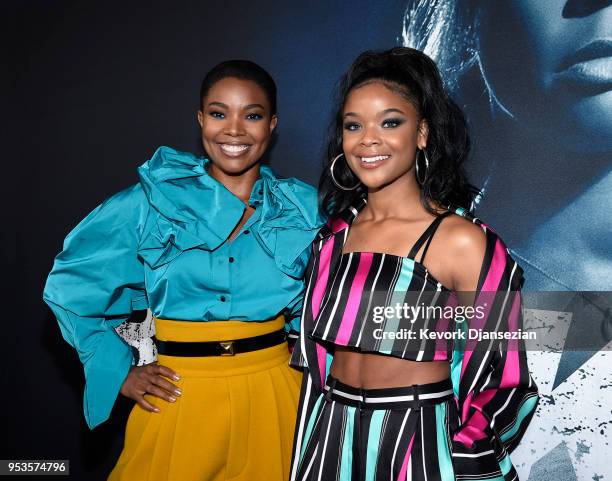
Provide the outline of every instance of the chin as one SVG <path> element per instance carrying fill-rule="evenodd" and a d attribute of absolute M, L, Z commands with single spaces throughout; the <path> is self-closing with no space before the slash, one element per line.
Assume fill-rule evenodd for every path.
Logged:
<path fill-rule="evenodd" d="M 393 183 L 401 178 L 402 174 L 393 175 L 392 173 L 380 171 L 378 172 L 366 172 L 359 176 L 362 183 L 370 190 L 375 190 L 383 188 Z"/>
<path fill-rule="evenodd" d="M 365 185 L 367 189 L 373 191 L 381 189 L 393 183 L 393 180 L 385 179 L 362 179 L 363 186 L 364 185 Z"/>
<path fill-rule="evenodd" d="M 222 154 L 220 155 L 211 156 L 211 160 L 215 167 L 226 174 L 235 176 L 243 174 L 258 164 L 258 159 L 244 158 L 227 158 Z"/>
<path fill-rule="evenodd" d="M 572 146 L 574 151 L 584 153 L 608 153 L 612 151 L 612 90 L 606 93 L 582 99 L 573 104 L 565 116 L 571 123 L 570 127 L 575 134 L 571 136 L 574 141 Z"/>
<path fill-rule="evenodd" d="M 254 162 L 244 163 L 239 164 L 233 163 L 224 163 L 221 165 L 217 164 L 218 168 L 228 175 L 237 176 L 241 175 L 245 173 L 254 167 L 259 162 L 255 161 Z"/>

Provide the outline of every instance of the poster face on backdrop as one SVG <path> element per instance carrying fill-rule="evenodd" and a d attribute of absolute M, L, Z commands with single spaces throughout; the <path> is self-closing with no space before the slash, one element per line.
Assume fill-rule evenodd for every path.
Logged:
<path fill-rule="evenodd" d="M 267 160 L 280 175 L 299 177 L 316 185 L 321 170 L 326 132 L 332 116 L 335 84 L 357 55 L 367 49 L 386 49 L 400 44 L 420 49 L 437 61 L 450 93 L 468 117 L 474 147 L 466 169 L 480 193 L 474 206 L 476 214 L 501 235 L 525 273 L 525 291 L 565 291 L 576 294 L 575 303 L 587 304 L 593 315 L 585 319 L 547 308 L 539 314 L 566 332 L 562 349 L 527 353 L 531 369 L 542 398 L 525 437 L 511 456 L 522 481 L 605 481 L 612 478 L 612 352 L 612 317 L 598 306 L 596 291 L 612 291 L 612 0 L 576 0 L 357 0 L 350 2 L 180 2 L 176 5 L 154 1 L 145 8 L 130 3 L 24 2 L 10 7 L 5 34 L 12 49 L 9 59 L 15 79 L 7 85 L 11 100 L 6 116 L 16 133 L 7 139 L 8 197 L 24 199 L 8 213 L 10 232 L 1 234 L 12 266 L 15 296 L 4 315 L 21 321 L 5 323 L 11 342 L 4 347 L 5 364 L 19 368 L 4 370 L 4 385 L 17 386 L 3 401 L 3 411 L 15 413 L 3 421 L 10 444 L 2 448 L 7 457 L 70 458 L 75 479 L 103 479 L 113 465 L 121 448 L 126 410 L 115 412 L 112 420 L 91 433 L 85 428 L 81 409 L 83 375 L 76 355 L 62 340 L 55 320 L 40 299 L 46 276 L 67 232 L 102 200 L 137 181 L 136 170 L 161 144 L 202 154 L 195 117 L 202 75 L 214 64 L 232 58 L 247 58 L 262 64 L 274 77 L 279 87 L 279 125 Z M 602 333 L 600 343 L 574 350 L 570 344 L 586 330 Z M 45 409 L 41 409 L 41 393 L 45 393 Z"/>
<path fill-rule="evenodd" d="M 423 50 L 437 61 L 453 94 L 468 115 L 475 148 L 468 170 L 482 190 L 475 207 L 477 214 L 502 235 L 525 272 L 525 289 L 535 291 L 609 291 L 612 287 L 612 216 L 608 215 L 612 200 L 612 1 L 520 0 L 496 2 L 452 0 L 407 1 L 402 32 L 403 44 Z M 521 479 L 587 480 L 609 478 L 612 474 L 606 453 L 610 453 L 612 437 L 610 336 L 605 334 L 590 350 L 573 350 L 569 344 L 560 353 L 529 352 L 529 361 L 542 397 L 538 410 L 526 435 L 514 456 Z M 573 318 L 567 328 L 566 343 L 579 336 L 587 319 Z M 602 312 L 591 321 L 593 330 L 606 333 L 610 324 L 610 315 Z M 597 309 L 592 296 L 576 295 Z"/>

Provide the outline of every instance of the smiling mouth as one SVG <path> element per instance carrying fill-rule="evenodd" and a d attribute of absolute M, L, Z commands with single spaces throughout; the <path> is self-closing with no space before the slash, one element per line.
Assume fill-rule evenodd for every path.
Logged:
<path fill-rule="evenodd" d="M 232 156 L 236 156 L 240 155 L 245 152 L 251 147 L 247 144 L 229 144 L 221 143 L 218 144 L 221 151 L 228 155 Z"/>
<path fill-rule="evenodd" d="M 391 156 L 387 155 L 377 155 L 379 156 L 365 157 L 359 157 L 363 163 L 370 164 L 371 164 L 385 160 L 389 158 Z"/>

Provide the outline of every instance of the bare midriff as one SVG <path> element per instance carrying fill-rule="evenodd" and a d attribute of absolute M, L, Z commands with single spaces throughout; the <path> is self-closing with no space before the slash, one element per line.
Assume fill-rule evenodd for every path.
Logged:
<path fill-rule="evenodd" d="M 448 361 L 411 361 L 378 354 L 361 353 L 342 346 L 336 346 L 334 357 L 330 370 L 330 374 L 341 382 L 354 387 L 369 389 L 410 386 L 416 384 L 425 384 L 437 382 L 447 379 L 450 375 L 449 365 Z"/>

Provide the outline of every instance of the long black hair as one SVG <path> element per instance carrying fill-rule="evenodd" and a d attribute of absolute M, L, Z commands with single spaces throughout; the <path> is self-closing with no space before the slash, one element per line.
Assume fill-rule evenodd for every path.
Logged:
<path fill-rule="evenodd" d="M 368 193 L 362 184 L 354 191 L 345 191 L 338 188 L 332 180 L 330 166 L 333 159 L 342 153 L 343 123 L 342 114 L 347 97 L 352 90 L 370 83 L 379 82 L 408 100 L 416 109 L 420 118 L 427 121 L 429 130 L 426 152 L 429 162 L 428 174 L 421 186 L 421 202 L 430 213 L 437 215 L 433 202 L 442 206 L 452 205 L 469 209 L 477 191 L 468 181 L 463 166 L 470 149 L 470 141 L 466 121 L 462 112 L 445 91 L 437 66 L 428 56 L 417 50 L 404 47 L 398 47 L 385 51 L 367 51 L 358 56 L 340 82 L 337 97 L 337 108 L 335 117 L 330 128 L 326 159 L 319 183 L 319 200 L 321 211 L 333 217 Z M 335 180 L 346 186 L 354 185 L 358 180 L 341 157 L 334 167 Z"/>

